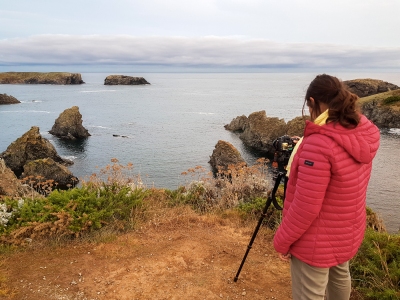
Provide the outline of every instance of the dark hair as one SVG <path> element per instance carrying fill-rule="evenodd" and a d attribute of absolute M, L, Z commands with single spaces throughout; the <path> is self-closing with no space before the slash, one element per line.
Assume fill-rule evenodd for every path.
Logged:
<path fill-rule="evenodd" d="M 325 123 L 331 122 L 338 123 L 347 128 L 353 128 L 357 126 L 360 120 L 360 115 L 357 104 L 358 96 L 350 92 L 342 82 L 338 78 L 325 74 L 317 76 L 310 84 L 307 90 L 305 98 L 309 107 L 311 105 L 310 98 L 311 96 L 314 100 L 315 104 L 312 108 L 318 116 L 322 113 L 320 106 L 320 103 L 325 103 L 328 107 L 328 112 L 329 116 Z"/>

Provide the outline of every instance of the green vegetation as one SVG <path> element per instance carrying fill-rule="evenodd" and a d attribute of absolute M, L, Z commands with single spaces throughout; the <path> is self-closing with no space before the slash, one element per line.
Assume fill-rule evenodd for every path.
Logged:
<path fill-rule="evenodd" d="M 49 72 L 45 73 L 39 72 L 4 72 L 0 74 L 0 84 L 78 84 L 83 83 L 80 73 L 56 72 Z"/>
<path fill-rule="evenodd" d="M 398 99 L 400 97 L 400 90 L 392 90 L 394 91 L 390 91 L 369 96 L 365 97 L 359 99 L 360 104 L 368 103 L 369 102 L 376 101 L 384 105 L 388 105 L 392 106 L 393 105 L 395 106 L 399 104 L 398 100 L 397 101 L 394 99 Z M 394 100 L 385 100 L 389 98 L 391 98 Z M 389 102 L 385 104 L 386 101 L 390 101 Z"/>
<path fill-rule="evenodd" d="M 391 96 L 389 97 L 384 99 L 382 102 L 383 105 L 391 105 L 395 103 L 400 103 L 400 96 Z"/>
<path fill-rule="evenodd" d="M 242 221 L 255 221 L 259 219 L 266 202 L 270 184 L 266 180 L 266 160 L 259 160 L 255 166 L 231 166 L 226 170 L 221 170 L 215 175 L 198 166 L 183 173 L 188 179 L 185 185 L 175 190 L 169 190 L 146 188 L 143 184 L 140 177 L 132 175 L 132 165 L 123 166 L 114 158 L 112 164 L 94 174 L 86 181 L 82 181 L 82 185 L 66 191 L 53 190 L 45 197 L 35 198 L 30 195 L 23 199 L 0 199 L 0 253 L 6 254 L 17 246 L 31 243 L 51 237 L 70 239 L 83 236 L 93 237 L 100 232 L 110 231 L 103 238 L 112 239 L 118 231 L 125 231 L 137 228 L 144 222 L 151 220 L 155 225 L 159 217 L 157 213 L 171 207 L 182 207 L 189 206 L 200 214 L 214 214 L 227 218 L 231 216 L 239 217 Z M 386 233 L 380 219 L 368 208 L 368 229 L 360 250 L 350 265 L 354 289 L 364 299 L 400 299 L 400 236 Z M 274 230 L 281 221 L 281 211 L 270 208 L 264 221 L 265 225 Z M 282 189 L 277 192 L 278 201 L 281 201 Z"/>
<path fill-rule="evenodd" d="M 382 300 L 391 300 L 400 299 L 400 235 L 392 235 L 368 229 L 365 236 L 363 243 L 359 251 L 351 262 L 350 266 L 353 282 L 353 287 L 363 295 L 365 299 Z"/>

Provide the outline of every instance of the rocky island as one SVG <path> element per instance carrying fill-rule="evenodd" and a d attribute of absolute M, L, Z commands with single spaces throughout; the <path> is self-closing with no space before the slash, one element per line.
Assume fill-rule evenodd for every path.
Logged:
<path fill-rule="evenodd" d="M 104 81 L 104 85 L 141 85 L 150 84 L 147 80 L 142 77 L 135 77 L 123 75 L 110 75 L 106 77 Z"/>
<path fill-rule="evenodd" d="M 81 74 L 77 73 L 57 72 L 49 72 L 45 73 L 39 72 L 4 72 L 0 74 L 0 84 L 51 84 L 62 85 L 83 84 L 84 82 L 82 79 Z"/>

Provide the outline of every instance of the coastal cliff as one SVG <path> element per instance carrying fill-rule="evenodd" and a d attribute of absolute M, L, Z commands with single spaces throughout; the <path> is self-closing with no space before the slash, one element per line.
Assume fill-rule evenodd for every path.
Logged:
<path fill-rule="evenodd" d="M 82 79 L 81 74 L 77 73 L 57 72 L 50 72 L 46 73 L 36 72 L 5 72 L 0 74 L 0 84 L 51 84 L 64 85 L 83 84 L 84 82 Z"/>

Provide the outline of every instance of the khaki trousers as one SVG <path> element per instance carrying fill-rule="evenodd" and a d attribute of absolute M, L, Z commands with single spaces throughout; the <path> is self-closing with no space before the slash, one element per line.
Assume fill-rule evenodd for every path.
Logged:
<path fill-rule="evenodd" d="M 349 271 L 349 262 L 344 263 L 330 268 L 320 268 L 311 266 L 292 256 L 291 261 L 292 292 L 293 300 L 316 300 L 325 299 L 325 294 L 327 300 L 347 300 L 350 298 L 351 288 L 351 279 Z"/>

